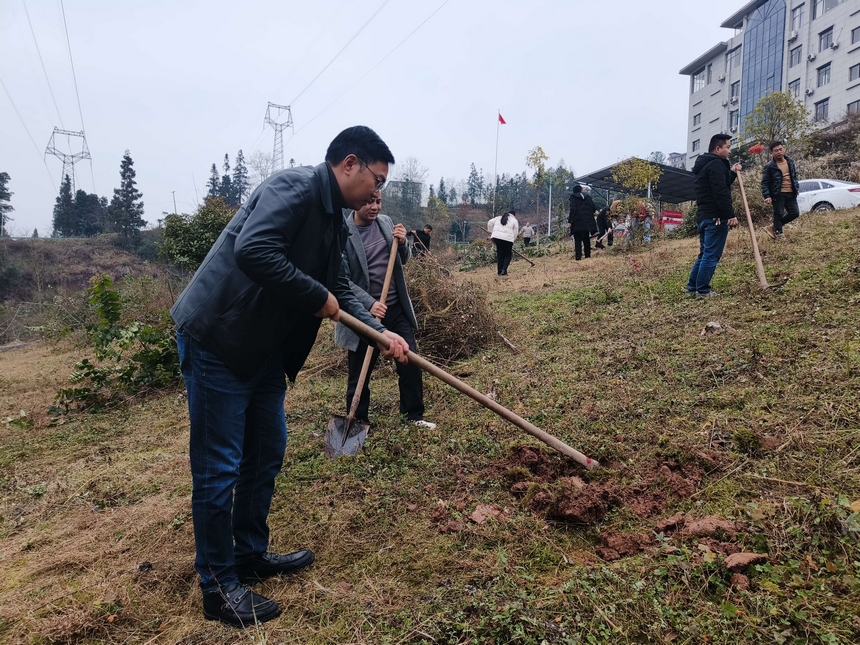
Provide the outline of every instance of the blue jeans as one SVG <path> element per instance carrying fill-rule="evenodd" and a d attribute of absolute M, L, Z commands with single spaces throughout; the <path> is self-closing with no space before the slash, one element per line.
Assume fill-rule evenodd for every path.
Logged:
<path fill-rule="evenodd" d="M 281 470 L 287 438 L 284 410 L 286 383 L 280 351 L 276 353 L 254 377 L 246 379 L 239 376 L 192 337 L 180 332 L 177 337 L 181 371 L 187 388 L 190 420 L 190 461 L 192 477 L 192 511 L 196 549 L 195 569 L 201 577 L 201 587 L 204 594 L 238 582 L 234 569 L 235 560 L 268 551 L 269 533 L 267 519 L 274 490 L 275 477 Z"/>
<path fill-rule="evenodd" d="M 723 252 L 729 229 L 727 219 L 721 219 L 718 226 L 715 219 L 705 219 L 697 225 L 699 236 L 700 248 L 698 256 L 691 270 L 686 288 L 689 293 L 695 291 L 702 294 L 708 293 L 712 290 L 710 283 Z"/>

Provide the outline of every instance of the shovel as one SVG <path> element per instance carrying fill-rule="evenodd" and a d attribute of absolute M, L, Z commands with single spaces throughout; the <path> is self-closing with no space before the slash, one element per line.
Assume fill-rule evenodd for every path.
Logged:
<path fill-rule="evenodd" d="M 482 405 L 514 424 L 552 448 L 565 455 L 570 457 L 588 469 L 594 469 L 599 468 L 599 463 L 576 450 L 550 434 L 545 432 L 524 419 L 425 359 L 410 351 L 407 354 L 409 362 L 416 364 L 422 369 L 475 400 Z M 388 338 L 342 310 L 340 310 L 339 321 L 357 333 L 370 339 L 384 347 L 388 347 L 390 342 Z"/>
<path fill-rule="evenodd" d="M 328 458 L 332 458 L 340 456 L 356 456 L 366 440 L 369 427 L 367 423 L 355 422 L 355 415 L 364 386 L 375 347 L 370 344 L 367 349 L 355 391 L 347 417 L 332 415 L 329 420 L 325 434 L 325 453 Z M 379 301 L 385 304 L 399 246 L 396 239 L 393 239 L 389 260 Z"/>

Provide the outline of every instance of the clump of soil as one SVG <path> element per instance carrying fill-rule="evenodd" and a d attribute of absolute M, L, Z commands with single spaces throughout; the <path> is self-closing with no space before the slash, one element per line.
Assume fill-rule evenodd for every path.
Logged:
<path fill-rule="evenodd" d="M 540 481 L 545 481 L 555 475 L 552 462 L 548 455 L 540 449 L 527 446 L 518 446 L 513 449 L 507 461 L 510 469 L 509 472 L 512 473 L 522 472 L 517 469 L 525 469 Z"/>
<path fill-rule="evenodd" d="M 590 524 L 602 520 L 609 509 L 621 502 L 621 496 L 614 485 L 587 485 L 582 488 L 562 484 L 548 512 L 548 516 L 553 519 L 585 524 Z"/>
<path fill-rule="evenodd" d="M 612 531 L 608 531 L 601 536 L 601 545 L 597 549 L 598 555 L 605 560 L 616 560 L 622 557 L 635 554 L 654 544 L 655 541 L 653 535 L 647 533 L 631 534 L 625 534 Z"/>

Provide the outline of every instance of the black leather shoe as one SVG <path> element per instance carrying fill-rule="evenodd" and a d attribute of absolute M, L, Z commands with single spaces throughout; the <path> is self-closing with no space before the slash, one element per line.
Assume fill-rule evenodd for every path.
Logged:
<path fill-rule="evenodd" d="M 253 584 L 275 576 L 280 576 L 294 573 L 312 564 L 314 560 L 314 554 L 309 550 L 302 550 L 285 555 L 269 552 L 244 558 L 235 564 L 234 569 L 240 581 L 244 584 Z"/>
<path fill-rule="evenodd" d="M 274 619 L 281 614 L 281 608 L 273 601 L 253 592 L 250 588 L 242 584 L 235 584 L 231 586 L 222 588 L 215 592 L 203 594 L 204 617 L 208 620 L 217 620 L 233 626 L 242 628 Z"/>

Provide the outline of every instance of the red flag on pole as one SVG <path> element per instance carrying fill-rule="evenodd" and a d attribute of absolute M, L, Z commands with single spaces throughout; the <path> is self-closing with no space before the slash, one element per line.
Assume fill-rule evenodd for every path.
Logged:
<path fill-rule="evenodd" d="M 500 113 L 498 115 L 498 119 L 500 124 L 506 124 L 506 122 Z"/>

